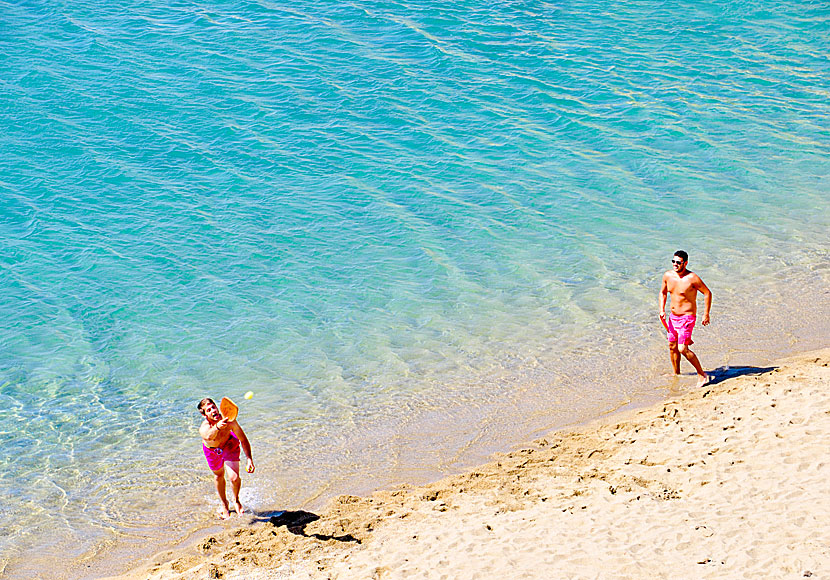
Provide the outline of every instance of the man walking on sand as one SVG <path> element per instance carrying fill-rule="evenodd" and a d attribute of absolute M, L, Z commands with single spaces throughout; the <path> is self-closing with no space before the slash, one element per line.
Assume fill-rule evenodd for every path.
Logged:
<path fill-rule="evenodd" d="M 671 362 L 675 375 L 680 375 L 680 358 L 681 354 L 694 366 L 699 378 L 697 386 L 701 387 L 707 384 L 710 378 L 704 371 L 697 357 L 688 347 L 693 343 L 691 336 L 696 320 L 698 291 L 704 294 L 705 302 L 705 310 L 701 324 L 705 326 L 710 323 L 710 311 L 712 300 L 712 293 L 699 276 L 687 269 L 688 255 L 684 250 L 677 250 L 672 259 L 673 269 L 664 273 L 659 299 L 659 316 L 667 330 Z M 671 294 L 670 311 L 667 321 L 665 309 L 667 294 Z"/>
<path fill-rule="evenodd" d="M 199 429 L 203 442 L 203 450 L 209 467 L 214 474 L 216 490 L 221 502 L 220 517 L 225 520 L 230 517 L 229 506 L 226 496 L 226 485 L 225 474 L 227 473 L 232 489 L 234 506 L 238 515 L 244 513 L 244 509 L 239 500 L 241 481 L 239 471 L 240 445 L 247 458 L 247 473 L 253 473 L 255 469 L 249 442 L 243 430 L 236 420 L 229 420 L 222 416 L 218 408 L 212 399 L 206 398 L 198 403 L 198 409 L 205 419 Z"/>

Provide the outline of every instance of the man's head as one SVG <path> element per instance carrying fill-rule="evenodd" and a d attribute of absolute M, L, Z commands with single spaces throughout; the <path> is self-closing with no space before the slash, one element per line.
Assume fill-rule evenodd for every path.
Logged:
<path fill-rule="evenodd" d="M 215 422 L 221 419 L 221 414 L 214 401 L 210 398 L 204 398 L 199 403 L 197 407 L 201 414 L 208 419 Z"/>
<path fill-rule="evenodd" d="M 688 253 L 682 250 L 679 250 L 674 253 L 672 260 L 672 264 L 675 271 L 682 272 L 685 268 L 688 261 Z"/>

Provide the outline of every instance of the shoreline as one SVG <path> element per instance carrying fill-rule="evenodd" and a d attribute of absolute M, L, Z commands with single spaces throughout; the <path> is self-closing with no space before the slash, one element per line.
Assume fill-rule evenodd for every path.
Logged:
<path fill-rule="evenodd" d="M 591 413 L 573 414 L 561 422 L 561 416 L 543 411 L 560 404 L 548 397 L 544 386 L 529 390 L 509 389 L 502 411 L 486 408 L 495 418 L 482 414 L 480 423 L 462 421 L 461 428 L 450 411 L 423 421 L 421 416 L 407 422 L 403 429 L 374 431 L 363 428 L 353 445 L 367 447 L 355 455 L 348 454 L 351 469 L 320 488 L 298 485 L 304 479 L 297 469 L 334 456 L 340 448 L 312 452 L 300 465 L 285 465 L 290 469 L 276 471 L 277 479 L 260 479 L 254 488 L 259 498 L 264 485 L 276 485 L 280 499 L 249 504 L 244 496 L 248 484 L 243 483 L 243 501 L 257 513 L 280 508 L 322 513 L 327 504 L 341 494 L 368 496 L 375 490 L 390 489 L 403 483 L 421 486 L 468 471 L 488 462 L 495 453 L 518 449 L 527 442 L 550 432 L 568 431 L 671 399 L 692 388 L 694 379 L 687 364 L 679 381 L 658 374 L 668 366 L 662 331 L 640 358 L 647 373 L 630 380 L 602 364 L 610 353 L 583 352 L 569 363 L 576 371 L 584 370 L 584 375 L 570 373 L 563 376 L 572 392 L 588 380 L 609 384 L 621 378 L 620 386 L 629 396 L 612 405 L 595 405 Z M 773 361 L 826 346 L 818 312 L 830 312 L 830 293 L 821 293 L 811 303 L 813 316 L 804 316 L 803 301 L 797 296 L 777 304 L 777 309 L 747 308 L 752 298 L 733 291 L 722 296 L 724 313 L 704 333 L 698 354 L 703 362 L 723 369 L 743 365 L 765 366 Z M 200 538 L 227 530 L 229 526 L 247 526 L 248 517 L 220 523 L 212 517 L 214 493 L 205 476 L 200 453 L 192 471 L 204 493 L 183 498 L 193 517 L 143 529 L 100 543 L 77 558 L 65 559 L 57 571 L 49 559 L 25 552 L 2 571 L 10 578 L 35 578 L 96 579 L 125 573 L 139 562 L 147 562 L 155 553 L 177 551 L 197 544 Z M 386 438 L 381 444 L 402 450 L 390 465 L 382 453 L 363 464 L 358 459 L 379 451 L 374 441 Z M 289 486 L 295 487 L 294 496 L 305 489 L 307 498 L 282 497 Z M 263 448 L 258 454 L 258 473 L 263 467 Z M 388 467 L 388 471 L 377 471 L 378 465 Z"/>
<path fill-rule="evenodd" d="M 423 486 L 404 485 L 363 497 L 346 495 L 335 498 L 319 514 L 303 511 L 259 514 L 252 524 L 213 534 L 183 548 L 161 552 L 142 567 L 116 578 L 165 580 L 197 578 L 328 578 L 476 576 L 541 577 L 550 572 L 588 578 L 613 570 L 612 577 L 726 577 L 740 573 L 816 575 L 830 571 L 830 491 L 822 483 L 830 474 L 821 443 L 830 433 L 830 347 L 785 358 L 773 368 L 739 367 L 721 370 L 710 385 L 640 409 L 623 410 L 579 426 L 556 431 L 515 452 L 497 454 L 492 462 Z"/>

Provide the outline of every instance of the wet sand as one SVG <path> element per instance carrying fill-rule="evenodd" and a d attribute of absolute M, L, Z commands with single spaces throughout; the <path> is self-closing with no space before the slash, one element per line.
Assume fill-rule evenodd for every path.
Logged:
<path fill-rule="evenodd" d="M 491 463 L 425 486 L 403 486 L 367 497 L 339 496 L 318 514 L 303 511 L 263 513 L 233 529 L 203 538 L 187 548 L 161 553 L 121 579 L 223 579 L 570 578 L 745 578 L 826 577 L 830 572 L 830 470 L 826 443 L 830 435 L 830 352 L 829 348 L 793 357 L 767 368 L 739 367 L 718 372 L 712 384 L 658 404 L 539 439 L 519 451 L 496 456 Z"/>

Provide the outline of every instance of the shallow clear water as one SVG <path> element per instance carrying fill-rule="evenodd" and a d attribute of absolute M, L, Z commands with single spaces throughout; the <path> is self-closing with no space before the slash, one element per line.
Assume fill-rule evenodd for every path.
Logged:
<path fill-rule="evenodd" d="M 828 313 L 830 201 L 830 13 L 821 2 L 676 2 L 444 3 L 352 2 L 100 3 L 80 2 L 0 3 L 0 433 L 0 557 L 9 578 L 42 575 L 57 555 L 83 567 L 154 549 L 210 523 L 211 486 L 198 443 L 196 402 L 205 395 L 235 397 L 258 461 L 258 474 L 245 480 L 244 500 L 258 510 L 314 504 L 333 493 L 364 491 L 391 481 L 428 479 L 548 427 L 581 420 L 663 393 L 664 343 L 655 315 L 658 279 L 676 248 L 688 249 L 692 266 L 715 291 L 714 326 L 695 331 L 704 365 L 757 360 L 827 339 L 812 327 Z"/>

